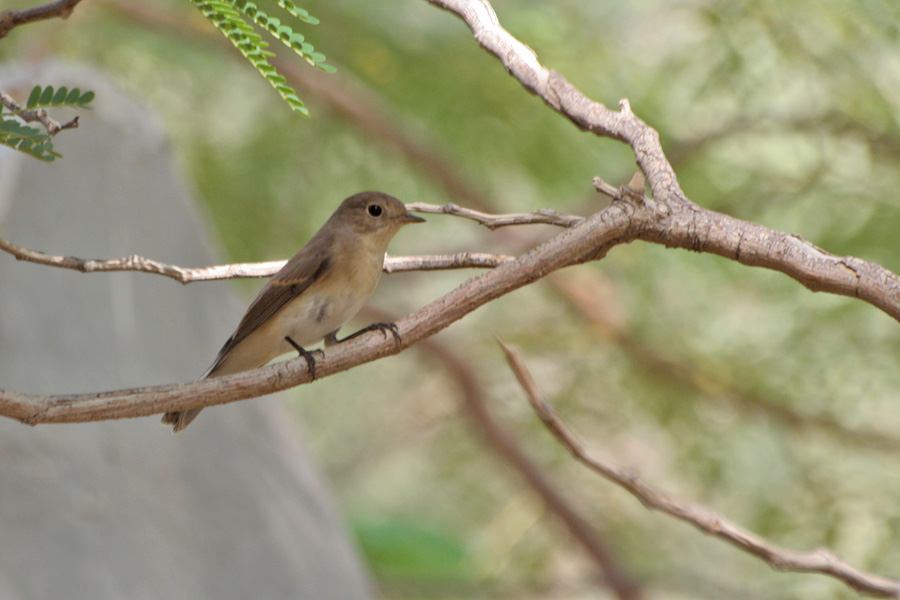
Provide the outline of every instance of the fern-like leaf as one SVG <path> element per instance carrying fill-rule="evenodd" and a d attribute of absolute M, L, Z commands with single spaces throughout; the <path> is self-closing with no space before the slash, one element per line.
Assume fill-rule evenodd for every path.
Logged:
<path fill-rule="evenodd" d="M 258 9 L 257 4 L 250 2 L 245 2 L 241 0 L 237 5 L 243 13 L 261 28 L 265 30 L 312 65 L 330 72 L 334 71 L 333 67 L 324 64 L 325 55 L 315 51 L 313 45 L 305 41 L 305 37 L 301 34 L 294 31 L 290 26 L 283 23 L 279 18 L 270 16 L 266 13 Z M 318 24 L 319 20 L 310 16 L 307 11 L 299 8 L 288 0 L 280 0 L 279 5 L 296 18 L 310 24 Z"/>
<path fill-rule="evenodd" d="M 17 112 L 22 112 L 30 110 L 35 110 L 43 108 L 65 106 L 75 108 L 86 108 L 95 97 L 94 92 L 90 91 L 82 93 L 79 88 L 75 88 L 70 91 L 64 86 L 54 90 L 54 86 L 49 86 L 42 88 L 36 85 L 31 91 L 24 108 Z"/>
<path fill-rule="evenodd" d="M 286 80 L 268 60 L 274 53 L 267 49 L 268 45 L 245 18 L 249 20 L 262 30 L 284 44 L 312 65 L 328 72 L 334 72 L 333 66 L 324 64 L 325 56 L 315 51 L 312 45 L 306 42 L 304 36 L 295 32 L 291 26 L 283 23 L 276 17 L 271 17 L 259 9 L 255 3 L 244 0 L 190 0 L 201 12 L 242 54 L 275 89 L 295 112 L 308 116 L 308 111 L 291 86 L 287 84 Z M 289 0 L 278 0 L 278 4 L 291 16 L 308 24 L 317 24 L 318 20 Z"/>
<path fill-rule="evenodd" d="M 15 119 L 0 117 L 0 143 L 24 153 L 50 163 L 61 156 L 54 151 L 50 136 L 35 128 L 20 123 Z"/>

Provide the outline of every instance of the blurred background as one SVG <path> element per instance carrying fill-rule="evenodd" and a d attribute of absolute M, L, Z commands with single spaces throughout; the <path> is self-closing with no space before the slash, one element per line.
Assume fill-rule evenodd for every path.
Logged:
<path fill-rule="evenodd" d="M 295 390 L 289 396 L 295 420 L 338 495 L 341 510 L 383 599 L 614 598 L 584 540 L 599 540 L 623 578 L 648 598 L 853 598 L 855 593 L 823 576 L 776 573 L 760 561 L 656 513 L 575 463 L 537 422 L 492 336 L 517 344 L 559 414 L 592 450 L 686 500 L 705 504 L 780 545 L 799 550 L 827 547 L 860 569 L 900 576 L 900 325 L 864 302 L 811 292 L 782 275 L 712 257 L 635 242 L 592 264 L 566 270 L 484 307 L 416 349 Z M 521 88 L 456 17 L 420 1 L 307 0 L 302 3 L 322 24 L 300 29 L 338 70 L 327 75 L 286 54 L 280 62 L 313 118 L 300 118 L 199 13 L 185 0 L 84 0 L 69 19 L 22 26 L 0 43 L 0 61 L 53 59 L 94 64 L 155 112 L 220 243 L 223 263 L 289 258 L 345 197 L 363 189 L 383 190 L 409 202 L 454 203 L 495 212 L 550 209 L 587 216 L 608 203 L 590 185 L 594 175 L 621 186 L 636 169 L 628 146 L 582 133 Z M 808 2 L 684 0 L 631 2 L 495 0 L 502 24 L 591 98 L 611 106 L 627 96 L 638 116 L 655 128 L 687 194 L 697 204 L 803 237 L 837 255 L 850 254 L 900 270 L 900 5 L 891 0 Z M 478 251 L 518 254 L 555 233 L 543 225 L 490 232 L 466 220 L 432 215 L 425 226 L 404 230 L 391 245 L 391 255 Z M 446 293 L 475 272 L 397 273 L 383 278 L 372 306 L 397 319 Z M 521 474 L 533 470 L 585 527 L 577 534 Z M 237 286 L 249 302 L 262 283 L 253 280 L 223 284 Z M 384 316 L 370 312 L 344 331 Z M 236 324 L 222 323 L 223 342 Z M 3 8 L 35 4 L 14 0 Z"/>

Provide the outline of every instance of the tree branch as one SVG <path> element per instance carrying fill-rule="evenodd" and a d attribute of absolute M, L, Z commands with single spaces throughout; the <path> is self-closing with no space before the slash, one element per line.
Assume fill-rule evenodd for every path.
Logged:
<path fill-rule="evenodd" d="M 70 16 L 74 8 L 81 0 L 57 0 L 57 1 L 31 8 L 18 10 L 7 10 L 0 13 L 0 39 L 4 38 L 11 30 L 18 26 L 37 21 L 53 18 L 60 18 L 65 19 Z"/>
<path fill-rule="evenodd" d="M 467 24 L 482 47 L 499 58 L 509 73 L 529 91 L 537 95 L 549 106 L 567 118 L 580 128 L 602 136 L 626 142 L 633 148 L 638 164 L 650 183 L 654 200 L 662 203 L 658 208 L 661 214 L 674 207 L 686 207 L 690 204 L 679 186 L 673 169 L 666 159 L 659 142 L 659 134 L 634 114 L 627 100 L 620 100 L 620 112 L 612 111 L 605 106 L 586 97 L 558 73 L 543 66 L 533 50 L 518 40 L 502 27 L 496 14 L 488 0 L 427 0 L 432 4 L 456 14 Z"/>
<path fill-rule="evenodd" d="M 0 102 L 16 115 L 15 116 L 26 122 L 40 122 L 51 137 L 63 130 L 78 127 L 79 118 L 76 116 L 69 121 L 62 124 L 55 120 L 50 118 L 45 109 L 27 110 L 10 96 L 0 89 Z"/>
<path fill-rule="evenodd" d="M 634 472 L 614 465 L 590 454 L 555 413 L 525 364 L 518 350 L 498 339 L 508 361 L 535 412 L 547 428 L 576 459 L 606 479 L 629 492 L 649 509 L 659 511 L 694 526 L 702 532 L 719 538 L 763 560 L 776 570 L 823 574 L 837 579 L 861 593 L 884 598 L 900 598 L 900 581 L 864 572 L 848 564 L 826 550 L 820 549 L 808 552 L 800 552 L 784 549 L 742 528 L 707 507 L 686 502 L 657 489 L 643 480 Z"/>
<path fill-rule="evenodd" d="M 868 278 L 860 277 L 860 287 L 865 283 L 867 293 L 858 295 L 896 317 L 900 314 L 900 294 L 890 292 L 898 287 L 897 276 L 877 265 L 856 259 L 839 259 L 795 237 L 699 208 L 674 215 L 677 219 L 661 218 L 625 186 L 621 194 L 605 209 L 568 228 L 532 250 L 471 279 L 453 291 L 397 323 L 403 342 L 396 344 L 374 332 L 328 350 L 317 362 L 318 379 L 400 351 L 444 328 L 488 302 L 539 279 L 560 268 L 596 259 L 616 245 L 639 239 L 736 256 L 746 264 L 758 264 L 793 275 L 814 271 L 817 289 L 853 296 L 854 287 L 848 283 L 842 261 L 850 262 Z M 182 385 L 82 395 L 34 396 L 0 391 L 0 414 L 29 423 L 79 421 L 142 416 L 159 412 L 219 404 L 267 394 L 310 381 L 305 368 L 296 360 L 240 374 Z"/>
<path fill-rule="evenodd" d="M 550 209 L 543 209 L 529 213 L 517 213 L 494 215 L 483 212 L 462 207 L 452 203 L 439 206 L 425 203 L 411 203 L 407 205 L 409 210 L 416 212 L 435 214 L 447 214 L 462 217 L 475 221 L 491 230 L 513 225 L 546 224 L 564 227 L 570 227 L 584 221 L 584 217 L 562 214 Z"/>
<path fill-rule="evenodd" d="M 527 253 L 469 280 L 456 289 L 397 323 L 402 340 L 399 344 L 391 337 L 374 331 L 325 350 L 315 365 L 317 379 L 399 352 L 441 330 L 488 302 L 530 283 L 559 268 L 572 264 L 594 247 L 608 243 L 620 235 L 628 223 L 627 215 L 619 208 L 611 207 L 564 231 Z M 304 361 L 296 359 L 229 376 L 190 383 L 97 393 L 49 396 L 23 394 L 0 389 L 0 414 L 31 424 L 55 422 L 75 422 L 144 416 L 161 412 L 221 404 L 272 393 L 311 381 Z"/>
<path fill-rule="evenodd" d="M 258 278 L 272 276 L 285 264 L 285 260 L 254 263 L 240 263 L 194 268 L 187 268 L 164 263 L 136 255 L 115 259 L 89 259 L 67 256 L 52 255 L 24 248 L 0 237 L 0 250 L 6 251 L 17 259 L 43 265 L 75 270 L 83 273 L 132 271 L 165 276 L 184 284 L 201 281 L 208 281 L 238 278 Z M 384 271 L 388 273 L 410 271 L 474 268 L 491 268 L 514 259 L 510 256 L 485 253 L 463 252 L 458 254 L 390 257 L 385 258 Z"/>
<path fill-rule="evenodd" d="M 545 68 L 532 50 L 515 38 L 501 26 L 495 12 L 487 0 L 427 0 L 432 4 L 454 13 L 464 20 L 482 46 L 500 59 L 508 71 L 527 89 L 542 98 L 546 104 L 584 130 L 628 143 L 632 147 L 637 162 L 650 185 L 653 199 L 643 198 L 644 205 L 652 210 L 654 218 L 639 219 L 628 231 L 628 241 L 638 239 L 700 252 L 711 252 L 751 266 L 761 266 L 783 272 L 814 291 L 824 291 L 864 299 L 896 319 L 900 321 L 900 277 L 878 265 L 853 257 L 839 257 L 826 252 L 796 235 L 790 235 L 701 208 L 689 200 L 679 186 L 674 171 L 664 155 L 657 133 L 633 113 L 627 100 L 620 101 L 620 112 L 612 111 L 602 104 L 589 99 L 557 72 Z M 583 260 L 601 258 L 612 244 L 608 247 L 598 247 Z M 622 193 L 633 192 L 629 185 Z"/>

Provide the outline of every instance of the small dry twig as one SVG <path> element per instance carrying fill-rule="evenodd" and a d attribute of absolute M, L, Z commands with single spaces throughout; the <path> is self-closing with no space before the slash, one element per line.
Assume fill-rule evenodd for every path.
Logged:
<path fill-rule="evenodd" d="M 6 93 L 0 90 L 0 102 L 10 110 L 16 113 L 16 116 L 26 122 L 40 122 L 50 136 L 54 136 L 61 131 L 66 129 L 77 128 L 79 120 L 77 116 L 69 121 L 62 124 L 51 118 L 49 116 L 45 109 L 27 110 L 10 96 Z"/>
<path fill-rule="evenodd" d="M 53 18 L 60 18 L 65 19 L 70 16 L 74 8 L 81 0 L 58 0 L 58 1 L 26 9 L 16 10 L 7 10 L 0 13 L 0 39 L 4 38 L 11 30 L 18 26 L 37 21 Z"/>
<path fill-rule="evenodd" d="M 519 474 L 528 486 L 544 503 L 548 510 L 570 533 L 572 538 L 597 565 L 602 584 L 610 589 L 613 595 L 620 600 L 638 600 L 643 596 L 640 584 L 623 568 L 615 554 L 601 534 L 596 531 L 577 507 L 562 494 L 546 472 L 529 457 L 513 434 L 505 429 L 488 407 L 487 394 L 472 363 L 467 356 L 454 350 L 452 346 L 435 338 L 430 338 L 423 341 L 418 347 L 421 353 L 434 357 L 453 379 L 458 387 L 464 413 L 483 437 L 487 447 L 494 451 L 511 469 Z M 391 315 L 372 309 L 366 309 L 366 317 L 383 322 L 391 321 Z"/>
<path fill-rule="evenodd" d="M 746 530 L 707 507 L 686 502 L 657 489 L 643 480 L 633 471 L 616 466 L 589 453 L 571 431 L 557 416 L 524 362 L 518 349 L 497 338 L 510 366 L 537 415 L 552 434 L 577 460 L 608 480 L 629 492 L 649 509 L 659 511 L 694 526 L 702 532 L 719 538 L 742 550 L 760 558 L 776 570 L 824 574 L 839 580 L 861 593 L 884 598 L 900 598 L 900 580 L 864 572 L 848 564 L 825 549 L 803 552 L 784 549 Z"/>

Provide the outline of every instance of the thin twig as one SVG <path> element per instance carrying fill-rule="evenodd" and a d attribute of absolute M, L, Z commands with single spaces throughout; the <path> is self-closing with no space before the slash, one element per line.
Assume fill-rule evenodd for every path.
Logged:
<path fill-rule="evenodd" d="M 763 560 L 775 569 L 782 571 L 817 573 L 833 577 L 861 593 L 884 598 L 900 598 L 900 580 L 864 572 L 848 564 L 824 548 L 806 552 L 801 552 L 784 549 L 742 528 L 709 508 L 684 501 L 659 490 L 643 480 L 633 471 L 616 466 L 589 453 L 571 431 L 557 416 L 525 364 L 518 349 L 497 339 L 505 354 L 508 362 L 534 410 L 543 423 L 566 449 L 580 462 L 611 482 L 628 491 L 648 509 L 657 510 L 692 525 L 704 533 L 717 537 Z"/>
<path fill-rule="evenodd" d="M 412 271 L 462 269 L 473 268 L 493 268 L 516 259 L 512 256 L 487 253 L 465 252 L 452 254 L 440 255 L 396 256 L 386 256 L 383 269 L 385 273 Z"/>
<path fill-rule="evenodd" d="M 14 112 L 15 116 L 26 122 L 40 122 L 50 136 L 55 136 L 59 131 L 78 127 L 79 118 L 77 116 L 69 121 L 62 124 L 51 118 L 49 116 L 45 109 L 29 110 L 25 110 L 25 107 L 14 100 L 11 96 L 0 90 L 0 102 L 10 110 Z"/>
<path fill-rule="evenodd" d="M 424 203 L 411 203 L 406 206 L 412 211 L 433 214 L 448 214 L 473 220 L 492 230 L 502 227 L 517 225 L 538 224 L 546 224 L 564 227 L 570 227 L 584 221 L 584 217 L 562 214 L 550 209 L 543 209 L 529 213 L 518 213 L 495 215 L 462 207 L 452 203 L 441 205 L 436 205 Z"/>
<path fill-rule="evenodd" d="M 434 357 L 453 377 L 459 389 L 465 414 L 483 436 L 487 445 L 513 470 L 518 473 L 529 487 L 544 503 L 551 514 L 568 529 L 572 538 L 597 565 L 600 571 L 602 583 L 620 600 L 636 600 L 643 596 L 639 583 L 626 571 L 600 534 L 591 527 L 586 518 L 559 490 L 547 473 L 540 468 L 527 454 L 513 435 L 507 431 L 491 412 L 486 401 L 487 395 L 471 362 L 466 356 L 454 350 L 450 345 L 435 338 L 428 338 L 417 347 L 423 352 Z M 391 315 L 372 309 L 367 309 L 367 318 L 385 322 L 391 319 Z"/>
<path fill-rule="evenodd" d="M 0 40 L 4 37 L 13 29 L 18 26 L 37 21 L 53 18 L 58 18 L 65 19 L 70 16 L 74 8 L 81 0 L 58 0 L 58 1 L 26 9 L 16 10 L 7 10 L 0 13 Z"/>
<path fill-rule="evenodd" d="M 258 278 L 272 276 L 285 264 L 285 260 L 254 263 L 241 263 L 192 268 L 187 268 L 164 263 L 136 255 L 115 259 L 88 259 L 66 256 L 52 255 L 24 248 L 0 237 L 0 250 L 6 251 L 17 259 L 47 266 L 71 269 L 85 273 L 131 271 L 166 276 L 184 284 L 201 281 L 208 281 L 238 278 Z M 483 253 L 464 252 L 455 254 L 437 255 L 385 257 L 384 271 L 388 273 L 411 271 L 440 270 L 472 268 L 492 268 L 513 260 L 511 256 Z"/>

